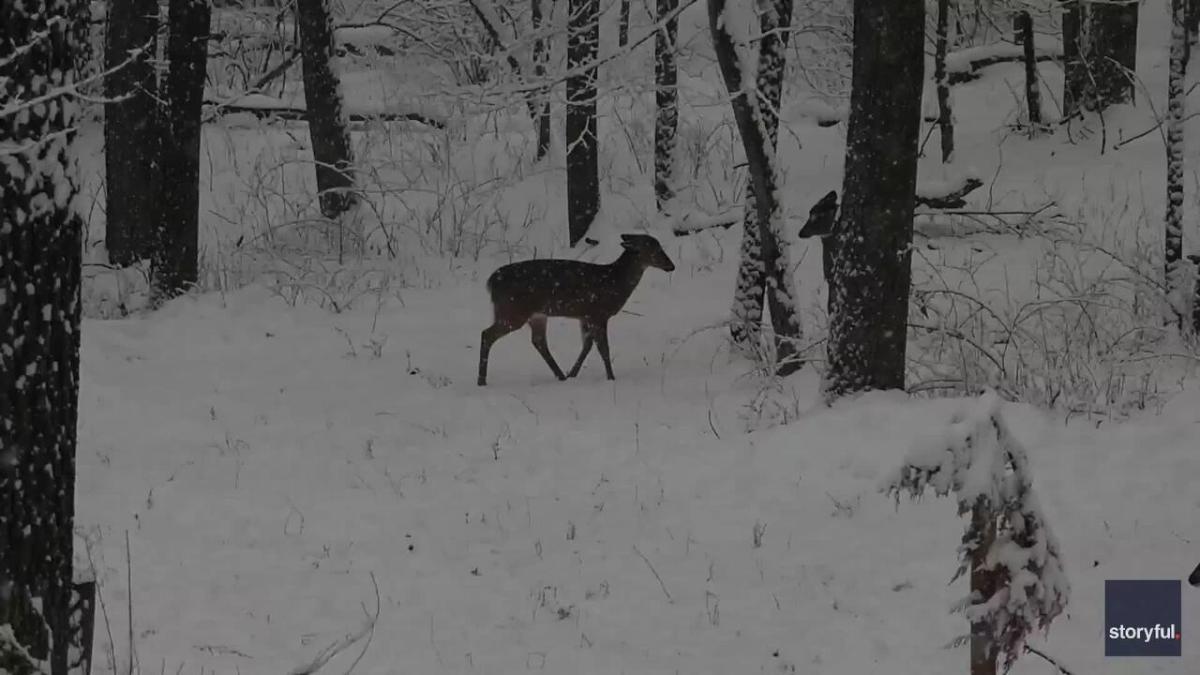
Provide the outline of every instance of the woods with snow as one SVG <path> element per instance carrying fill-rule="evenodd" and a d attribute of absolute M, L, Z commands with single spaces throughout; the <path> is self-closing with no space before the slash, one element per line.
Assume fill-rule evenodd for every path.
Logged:
<path fill-rule="evenodd" d="M 1193 0 L 891 0 L 426 0 L 0 1 L 0 672 L 252 672 L 565 672 L 1098 673 L 1113 668 L 1094 638 L 1109 620 L 1102 580 L 1183 576 L 1197 560 L 1195 417 L 1200 398 L 1200 266 L 1188 96 L 1200 15 Z M 954 496 L 963 529 L 947 506 L 920 496 Z M 578 355 L 564 372 L 552 352 Z M 1161 672 L 1190 672 L 1184 656 Z"/>

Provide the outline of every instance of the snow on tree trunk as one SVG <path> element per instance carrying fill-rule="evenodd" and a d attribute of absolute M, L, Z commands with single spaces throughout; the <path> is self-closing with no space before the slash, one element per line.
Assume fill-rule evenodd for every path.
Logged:
<path fill-rule="evenodd" d="M 1164 274 L 1177 326 L 1182 327 L 1184 317 L 1190 314 L 1187 310 L 1193 295 L 1187 282 L 1192 276 L 1183 261 L 1184 143 L 1184 122 L 1186 115 L 1185 75 L 1187 46 L 1186 7 L 1187 0 L 1171 0 L 1172 26 L 1169 59 L 1167 141 L 1167 198 L 1165 222 Z"/>
<path fill-rule="evenodd" d="M 541 34 L 546 24 L 542 10 L 542 0 L 531 0 L 531 13 L 532 27 L 536 36 L 534 41 L 533 50 L 534 73 L 536 81 L 540 82 L 546 77 L 546 62 L 549 55 L 549 46 L 546 38 Z M 536 96 L 534 121 L 537 139 L 536 159 L 541 161 L 549 152 L 551 141 L 551 126 L 549 90 L 541 90 Z"/>
<path fill-rule="evenodd" d="M 949 163 L 953 157 L 954 147 L 954 130 L 946 65 L 946 58 L 948 47 L 950 0 L 938 0 L 938 8 L 934 66 L 936 91 L 939 114 L 938 120 L 942 163 Z"/>
<path fill-rule="evenodd" d="M 321 212 L 327 218 L 334 219 L 351 210 L 355 203 L 352 150 L 344 110 L 340 81 L 334 69 L 335 49 L 331 15 L 328 0 L 297 0 L 296 7 L 308 125 L 312 145 Z M 344 249 L 346 237 L 356 237 L 357 233 L 349 232 L 339 224 L 339 252 Z M 361 242 L 353 241 L 355 248 Z"/>
<path fill-rule="evenodd" d="M 994 675 L 999 659 L 1007 670 L 1020 655 L 1026 639 L 1035 629 L 1046 630 L 1067 605 L 1070 592 L 1058 543 L 1045 518 L 1033 489 L 1026 449 L 1015 439 L 1003 414 L 1003 401 L 993 392 L 988 392 L 968 411 L 959 411 L 947 426 L 914 443 L 902 465 L 883 481 L 882 490 L 898 501 L 902 492 L 916 500 L 931 488 L 937 496 L 956 495 L 959 515 L 972 515 L 959 548 L 959 567 L 953 579 L 969 572 L 971 593 L 958 604 L 971 626 L 970 637 L 956 638 L 955 643 L 971 642 L 971 675 Z"/>
<path fill-rule="evenodd" d="M 79 386 L 80 281 L 83 222 L 73 205 L 80 188 L 73 147 L 78 104 L 70 92 L 87 48 L 89 5 L 81 0 L 5 0 L 0 25 L 0 444 L 0 670 L 66 674 L 81 645 L 71 616 L 78 395 Z"/>
<path fill-rule="evenodd" d="M 790 252 L 786 235 L 782 230 L 778 194 L 771 193 L 768 203 L 769 218 L 763 227 L 760 219 L 759 196 L 752 172 L 745 189 L 746 199 L 740 260 L 732 308 L 731 335 L 736 346 L 745 351 L 756 345 L 762 320 L 764 295 L 769 305 L 772 325 L 776 338 L 776 353 L 780 375 L 785 376 L 799 369 L 800 363 L 792 358 L 802 332 L 792 289 Z M 778 136 L 778 113 L 782 100 L 783 75 L 786 63 L 786 51 L 793 6 L 792 0 L 775 0 L 764 7 L 760 20 L 761 38 L 756 87 L 761 99 L 752 109 L 758 110 L 757 123 L 765 140 L 764 154 L 768 162 L 766 169 L 770 174 L 772 190 L 777 188 L 775 153 Z"/>
<path fill-rule="evenodd" d="M 655 192 L 657 209 L 661 213 L 674 197 L 673 181 L 678 118 L 677 67 L 675 58 L 678 24 L 677 17 L 672 16 L 656 34 L 655 43 L 656 67 L 655 71 L 656 87 L 655 148 Z M 661 22 L 664 18 L 673 14 L 677 7 L 677 0 L 657 0 L 657 19 Z"/>
<path fill-rule="evenodd" d="M 156 0 L 113 0 L 108 7 L 105 48 L 105 70 L 114 72 L 105 79 L 105 93 L 110 100 L 104 107 L 105 160 L 106 166 L 105 243 L 110 263 L 124 267 L 150 255 L 159 211 L 157 181 L 160 175 L 158 162 L 159 120 L 157 77 L 154 62 L 157 49 L 158 7 Z"/>
<path fill-rule="evenodd" d="M 207 61 L 207 38 L 210 28 L 211 8 L 206 0 L 169 0 L 169 31 L 166 50 L 168 69 L 165 85 L 166 115 L 161 127 L 160 161 L 162 167 L 161 220 L 152 258 L 156 297 L 160 300 L 176 296 L 191 289 L 198 280 L 198 241 L 201 117 Z"/>
<path fill-rule="evenodd" d="M 599 37 L 599 0 L 569 0 L 567 67 L 573 74 L 566 79 L 567 110 L 566 117 L 567 199 L 570 246 L 574 246 L 585 237 L 600 208 L 596 89 L 597 68 L 594 64 L 598 55 Z"/>
<path fill-rule="evenodd" d="M 924 64 L 923 41 L 911 37 L 923 35 L 924 0 L 895 0 L 885 3 L 854 0 L 852 91 L 840 222 L 834 234 L 824 240 L 830 262 L 828 368 L 824 385 L 827 400 L 869 389 L 902 389 L 904 385 L 908 309 L 911 280 L 911 247 Z"/>

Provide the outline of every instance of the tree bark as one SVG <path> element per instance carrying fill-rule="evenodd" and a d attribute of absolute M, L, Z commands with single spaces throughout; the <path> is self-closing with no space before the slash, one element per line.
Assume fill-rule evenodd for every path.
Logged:
<path fill-rule="evenodd" d="M 628 43 L 628 37 L 630 17 L 630 0 L 620 0 L 619 11 L 619 25 L 618 46 L 623 49 Z"/>
<path fill-rule="evenodd" d="M 971 531 L 977 533 L 983 539 L 970 560 L 969 582 L 972 598 L 979 598 L 975 603 L 991 597 L 999 590 L 1001 580 L 995 570 L 987 568 L 987 553 L 993 548 L 996 535 L 995 516 L 985 498 L 979 498 L 972 510 L 972 522 Z M 997 667 L 999 652 L 999 646 L 993 638 L 993 626 L 989 620 L 971 621 L 970 652 L 970 675 L 997 675 Z"/>
<path fill-rule="evenodd" d="M 884 4 L 868 0 L 854 0 L 854 43 L 851 101 L 840 224 L 828 239 L 830 263 L 828 369 L 824 390 L 827 400 L 870 389 L 895 389 L 904 387 L 908 308 L 911 279 L 911 249 L 924 62 L 922 42 L 911 37 L 924 34 L 924 0 L 892 0 Z"/>
<path fill-rule="evenodd" d="M 942 163 L 949 163 L 953 157 L 954 147 L 954 130 L 946 63 L 948 43 L 950 0 L 938 0 L 937 29 L 935 47 L 935 83 L 939 115 L 938 120 Z"/>
<path fill-rule="evenodd" d="M 350 209 L 355 202 L 352 168 L 353 159 L 346 119 L 343 108 L 340 82 L 334 69 L 335 48 L 330 10 L 327 0 L 297 0 L 296 11 L 299 32 L 308 126 L 312 145 L 321 212 L 327 218 L 333 219 Z"/>
<path fill-rule="evenodd" d="M 1021 11 L 1017 17 L 1018 30 L 1023 48 L 1025 72 L 1027 107 L 1031 135 L 1042 122 L 1041 113 L 1040 85 L 1038 80 L 1037 63 L 1034 40 L 1034 30 L 1032 16 L 1028 11 Z"/>
<path fill-rule="evenodd" d="M 547 40 L 541 35 L 546 23 L 543 16 L 541 0 L 531 0 L 531 7 L 532 27 L 536 35 L 533 47 L 534 75 L 538 82 L 545 80 L 546 70 L 546 63 L 549 53 L 549 46 Z M 541 160 L 549 153 L 551 142 L 551 125 L 549 91 L 544 89 L 537 96 L 534 119 L 537 140 L 536 159 Z"/>
<path fill-rule="evenodd" d="M 735 345 L 744 351 L 757 342 L 763 315 L 764 299 L 769 306 L 772 325 L 776 336 L 777 360 L 783 363 L 778 374 L 787 375 L 798 369 L 801 364 L 785 359 L 794 353 L 794 344 L 801 337 L 801 328 L 792 293 L 790 257 L 786 238 L 776 215 L 767 228 L 759 228 L 755 207 L 758 197 L 752 181 L 747 181 L 745 192 L 747 200 L 739 267 L 732 310 L 731 336 Z M 777 0 L 764 11 L 760 21 L 761 38 L 759 65 L 756 81 L 757 90 L 763 97 L 758 107 L 761 123 L 765 131 L 770 157 L 774 158 L 778 137 L 778 111 L 782 101 L 782 84 L 792 9 L 792 0 Z M 770 238 L 771 246 L 762 246 L 765 237 Z M 774 209 L 778 210 L 778 197 L 774 196 Z"/>
<path fill-rule="evenodd" d="M 169 0 L 169 32 L 167 42 L 168 73 L 165 83 L 166 114 L 162 129 L 165 134 L 161 142 L 162 190 L 161 194 L 162 214 L 152 262 L 156 296 L 158 300 L 168 299 L 192 289 L 198 280 L 199 193 L 199 155 L 201 139 L 201 116 L 207 61 L 207 38 L 210 27 L 211 7 L 206 0 Z"/>
<path fill-rule="evenodd" d="M 73 87 L 87 51 L 89 5 L 82 0 L 7 0 L 0 11 L 0 99 L 5 107 L 24 107 L 18 112 L 0 116 L 0 529 L 0 623 L 54 675 L 64 675 L 70 670 L 69 652 L 82 646 L 71 615 L 80 328 L 80 281 L 83 223 L 73 204 L 80 188 L 73 148 L 78 102 L 57 92 Z M 29 671 L 33 668 L 16 650 L 0 649 L 0 670 Z M 39 97 L 49 97 L 45 104 L 25 105 Z"/>
<path fill-rule="evenodd" d="M 678 24 L 678 17 L 671 17 L 656 34 L 655 44 L 656 68 L 655 169 L 655 192 L 657 209 L 661 213 L 674 197 L 673 179 L 678 121 L 678 106 L 676 48 Z M 657 20 L 661 22 L 664 18 L 673 14 L 678 6 L 678 0 L 657 0 Z"/>
<path fill-rule="evenodd" d="M 719 65 L 728 90 L 749 166 L 750 180 L 746 190 L 745 232 L 733 309 L 731 328 L 735 342 L 740 339 L 744 345 L 756 339 L 761 320 L 764 291 L 769 303 L 776 344 L 777 375 L 786 376 L 798 370 L 801 365 L 794 357 L 800 335 L 800 326 L 792 290 L 790 257 L 781 230 L 775 168 L 775 150 L 787 31 L 790 25 L 792 6 L 791 0 L 777 0 L 767 8 L 759 24 L 763 33 L 756 86 L 765 99 L 761 102 L 742 90 L 741 69 L 731 37 L 721 24 L 725 0 L 709 0 L 709 20 Z"/>
<path fill-rule="evenodd" d="M 597 68 L 594 64 L 597 58 L 599 41 L 599 0 L 570 0 L 569 6 L 567 63 L 568 69 L 573 72 L 566 82 L 567 111 L 566 116 L 567 205 L 570 246 L 574 246 L 585 237 L 600 208 L 599 182 L 596 85 Z"/>
<path fill-rule="evenodd" d="M 110 101 L 104 105 L 105 163 L 106 167 L 105 242 L 110 264 L 126 266 L 150 255 L 159 212 L 157 183 L 160 175 L 158 142 L 160 138 L 157 123 L 159 119 L 157 74 L 153 63 L 157 49 L 158 7 L 156 0 L 112 0 L 109 4 L 105 39 L 105 70 L 113 73 L 105 79 L 105 92 Z"/>
<path fill-rule="evenodd" d="M 1169 52 L 1167 142 L 1167 159 L 1166 206 L 1164 240 L 1164 274 L 1177 327 L 1182 327 L 1187 305 L 1192 301 L 1193 289 L 1185 287 L 1188 276 L 1183 260 L 1184 152 L 1185 148 L 1184 121 L 1186 117 L 1186 94 L 1185 87 L 1187 44 L 1188 37 L 1186 24 L 1187 0 L 1171 0 L 1172 27 Z"/>
<path fill-rule="evenodd" d="M 1085 95 L 1088 89 L 1088 71 L 1084 61 L 1084 52 L 1081 37 L 1081 32 L 1083 25 L 1083 12 L 1080 0 L 1066 0 L 1060 4 L 1063 12 L 1062 21 L 1062 32 L 1064 68 L 1064 82 L 1063 101 L 1064 117 L 1070 117 L 1082 109 Z"/>
<path fill-rule="evenodd" d="M 1102 2 L 1090 1 L 1088 5 L 1090 32 L 1087 42 L 1087 60 L 1094 79 L 1096 106 L 1101 110 L 1111 105 L 1133 102 L 1135 90 L 1134 81 L 1130 73 L 1136 72 L 1137 36 L 1140 1 L 1134 0 L 1121 3 L 1108 0 Z"/>

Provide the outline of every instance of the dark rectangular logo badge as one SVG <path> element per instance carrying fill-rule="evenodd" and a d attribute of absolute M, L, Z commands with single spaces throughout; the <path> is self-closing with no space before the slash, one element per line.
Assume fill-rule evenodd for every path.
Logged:
<path fill-rule="evenodd" d="M 1130 656 L 1182 656 L 1181 599 L 1181 582 L 1177 580 L 1105 580 L 1105 657 Z"/>

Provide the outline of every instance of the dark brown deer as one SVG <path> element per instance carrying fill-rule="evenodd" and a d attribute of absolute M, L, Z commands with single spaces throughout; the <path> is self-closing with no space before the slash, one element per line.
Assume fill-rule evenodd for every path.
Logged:
<path fill-rule="evenodd" d="M 500 267 L 486 281 L 493 306 L 494 324 L 482 331 L 478 379 L 478 386 L 486 385 L 489 351 L 497 340 L 528 323 L 531 329 L 533 345 L 559 380 L 575 377 L 594 344 L 601 355 L 608 380 L 615 380 L 611 364 L 607 331 L 608 322 L 626 303 L 647 268 L 654 267 L 671 273 L 676 267 L 654 237 L 643 234 L 622 234 L 621 238 L 622 254 L 611 264 L 598 264 L 562 259 L 545 259 L 517 262 Z M 547 318 L 552 316 L 579 319 L 583 338 L 582 350 L 568 376 L 564 374 L 550 352 L 546 337 Z"/>

